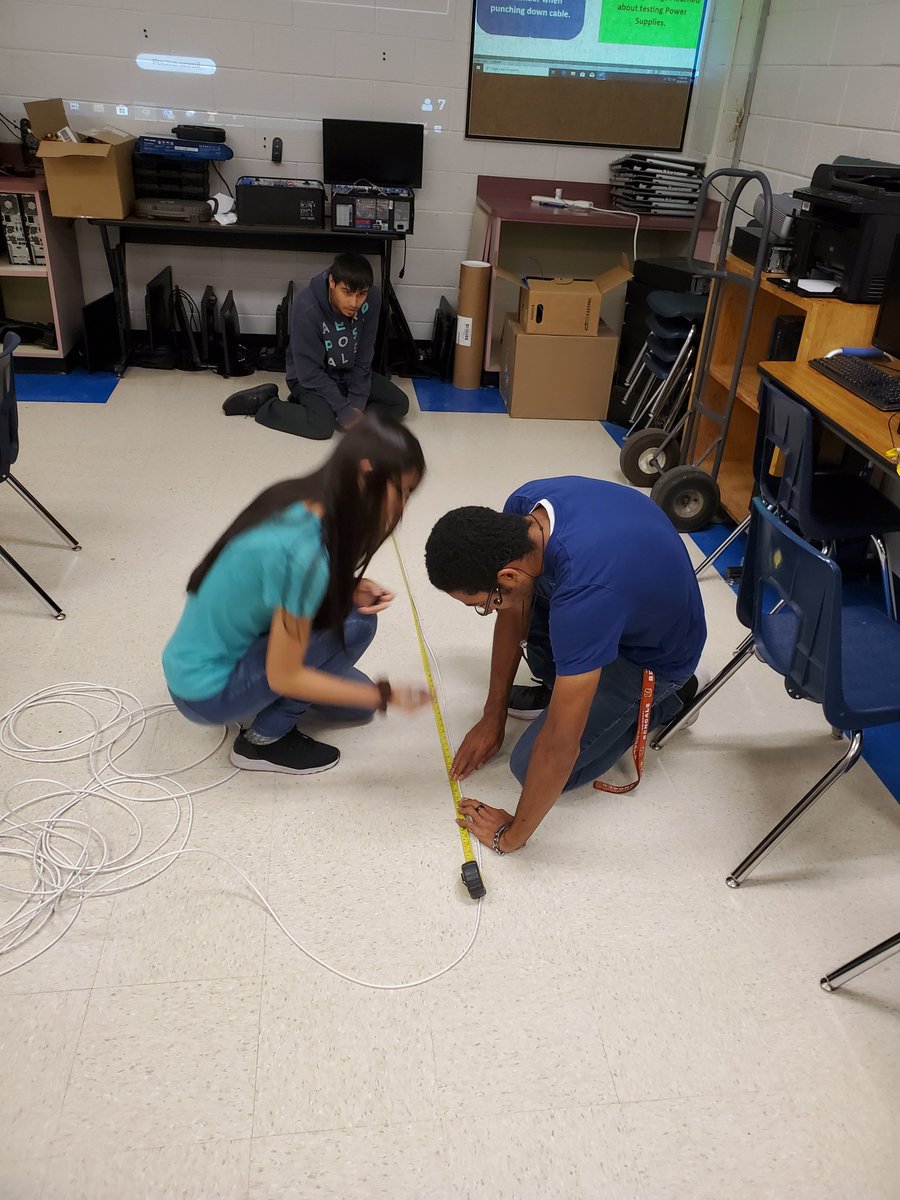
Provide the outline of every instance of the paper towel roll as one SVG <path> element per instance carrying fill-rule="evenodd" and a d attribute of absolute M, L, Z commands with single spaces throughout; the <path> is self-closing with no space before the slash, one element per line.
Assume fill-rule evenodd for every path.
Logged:
<path fill-rule="evenodd" d="M 491 263 L 474 260 L 464 260 L 460 267 L 457 325 L 453 375 L 453 386 L 463 389 L 477 389 L 481 384 L 487 311 L 491 279 Z"/>

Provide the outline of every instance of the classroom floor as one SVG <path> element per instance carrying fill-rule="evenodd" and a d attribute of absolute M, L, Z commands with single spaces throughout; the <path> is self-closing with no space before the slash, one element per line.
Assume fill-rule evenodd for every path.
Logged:
<path fill-rule="evenodd" d="M 412 990 L 372 990 L 337 978 L 294 948 L 227 863 L 207 855 L 184 855 L 153 883 L 86 904 L 70 933 L 32 964 L 0 978 L 0 1108 L 2 1200 L 425 1200 L 596 1200 L 719 1200 L 724 1197 L 897 1200 L 900 1186 L 900 955 L 830 996 L 818 987 L 819 976 L 898 929 L 900 807 L 864 761 L 828 794 L 740 891 L 726 889 L 724 876 L 839 753 L 817 707 L 790 700 L 777 676 L 754 660 L 649 765 L 638 792 L 616 797 L 587 790 L 561 799 L 523 853 L 483 861 L 487 892 L 471 952 L 447 974 Z M 180 610 L 187 573 L 245 503 L 266 484 L 316 464 L 328 450 L 220 413 L 228 380 L 131 370 L 105 405 L 22 404 L 19 476 L 84 542 L 80 555 L 66 551 L 8 489 L 0 489 L 0 539 L 62 603 L 70 615 L 58 624 L 8 571 L 0 573 L 3 659 L 1 709 L 50 684 L 87 680 L 129 690 L 146 706 L 166 700 L 158 656 Z M 224 855 L 258 885 L 291 933 L 328 964 L 376 983 L 400 983 L 440 971 L 466 950 L 479 913 L 459 884 L 460 848 L 433 718 L 429 711 L 332 733 L 344 756 L 337 770 L 307 779 L 244 773 L 195 796 L 190 847 Z M 424 444 L 430 471 L 397 536 L 446 691 L 446 723 L 458 740 L 481 711 L 492 626 L 428 587 L 422 545 L 435 518 L 460 502 L 499 505 L 518 482 L 546 474 L 583 473 L 618 479 L 616 446 L 600 425 L 508 420 L 504 415 L 417 413 L 409 422 Z M 363 665 L 393 678 L 422 678 L 419 651 L 394 549 L 386 545 L 371 573 L 399 593 Z M 132 770 L 169 771 L 208 752 L 219 736 L 168 713 L 122 761 Z M 701 581 L 711 633 L 706 659 L 718 666 L 742 637 L 731 590 L 714 571 Z M 88 728 L 77 708 L 51 706 L 26 714 L 18 733 L 59 743 Z M 2 787 L 36 775 L 72 784 L 88 779 L 84 762 L 37 766 L 0 756 Z M 503 808 L 516 805 L 505 753 L 465 789 Z M 91 799 L 87 807 L 121 853 L 135 836 L 122 814 Z M 190 773 L 188 786 L 202 787 L 230 774 L 225 748 Z M 170 801 L 140 805 L 149 839 L 172 818 Z M 26 863 L 1 859 L 0 881 L 24 883 Z M 510 721 L 506 753 L 522 727 Z"/>

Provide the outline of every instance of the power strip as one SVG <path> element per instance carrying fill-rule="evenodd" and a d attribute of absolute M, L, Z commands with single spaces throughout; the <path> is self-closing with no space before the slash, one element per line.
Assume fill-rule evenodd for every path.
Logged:
<path fill-rule="evenodd" d="M 592 202 L 585 200 L 569 200 L 559 197 L 551 197 L 547 196 L 533 195 L 531 201 L 540 205 L 566 209 L 567 208 L 591 209 L 593 206 Z"/>

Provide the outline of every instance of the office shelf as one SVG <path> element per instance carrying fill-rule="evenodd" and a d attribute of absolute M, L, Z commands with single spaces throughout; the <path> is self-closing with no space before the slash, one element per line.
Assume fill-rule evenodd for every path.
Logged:
<path fill-rule="evenodd" d="M 723 507 L 737 523 L 746 518 L 753 489 L 752 464 L 758 414 L 759 363 L 770 359 L 773 325 L 778 316 L 800 316 L 803 322 L 795 361 L 805 363 L 841 345 L 870 345 L 878 308 L 873 305 L 850 304 L 831 297 L 801 296 L 778 287 L 775 276 L 764 276 L 756 298 L 744 360 L 718 478 Z M 747 293 L 745 285 L 731 281 L 724 284 L 716 282 L 713 287 L 726 287 L 721 302 L 715 342 L 712 348 L 705 402 L 708 407 L 723 413 L 731 383 L 734 364 L 733 351 L 739 343 Z M 702 457 L 721 429 L 705 417 L 698 424 L 695 461 Z M 731 273 L 752 277 L 752 267 L 729 255 L 727 266 Z M 709 470 L 713 454 L 699 466 Z"/>
<path fill-rule="evenodd" d="M 16 351 L 17 358 L 63 360 L 72 351 L 82 334 L 83 289 L 74 227 L 71 221 L 54 217 L 51 212 L 44 177 L 40 173 L 31 178 L 4 177 L 0 190 L 34 196 L 37 201 L 39 225 L 45 249 L 46 266 L 16 265 L 0 260 L 0 303 L 7 320 L 53 324 L 58 348 L 51 349 L 23 343 Z"/>
<path fill-rule="evenodd" d="M 6 262 L 0 262 L 0 277 L 14 277 L 18 276 L 29 277 L 47 277 L 49 272 L 47 266 L 21 265 L 17 265 Z"/>

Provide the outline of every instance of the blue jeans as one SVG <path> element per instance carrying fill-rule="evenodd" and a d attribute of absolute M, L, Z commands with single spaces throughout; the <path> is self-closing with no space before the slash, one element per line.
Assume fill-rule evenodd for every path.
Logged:
<path fill-rule="evenodd" d="M 643 669 L 621 657 L 604 667 L 581 737 L 579 755 L 563 791 L 567 791 L 597 780 L 631 748 L 636 735 Z M 549 638 L 549 608 L 547 594 L 536 593 L 529 630 L 526 660 L 535 677 L 552 687 L 557 676 Z M 669 722 L 683 707 L 677 692 L 687 679 L 667 679 L 657 675 L 651 717 L 651 727 Z M 545 723 L 547 711 L 531 723 L 513 748 L 510 758 L 511 771 L 520 783 L 524 783 L 535 741 Z"/>
<path fill-rule="evenodd" d="M 177 710 L 190 720 L 204 724 L 223 724 L 252 718 L 251 729 L 268 738 L 280 738 L 292 730 L 303 715 L 308 714 L 324 720 L 345 721 L 365 719 L 372 716 L 372 710 L 311 705 L 308 701 L 298 700 L 279 695 L 270 688 L 265 671 L 267 636 L 263 635 L 254 642 L 234 668 L 225 686 L 218 694 L 201 701 L 186 701 L 170 693 Z M 355 682 L 372 682 L 354 666 L 373 640 L 377 626 L 377 615 L 365 615 L 353 610 L 344 625 L 345 647 L 333 633 L 312 632 L 304 662 L 306 666 Z"/>

